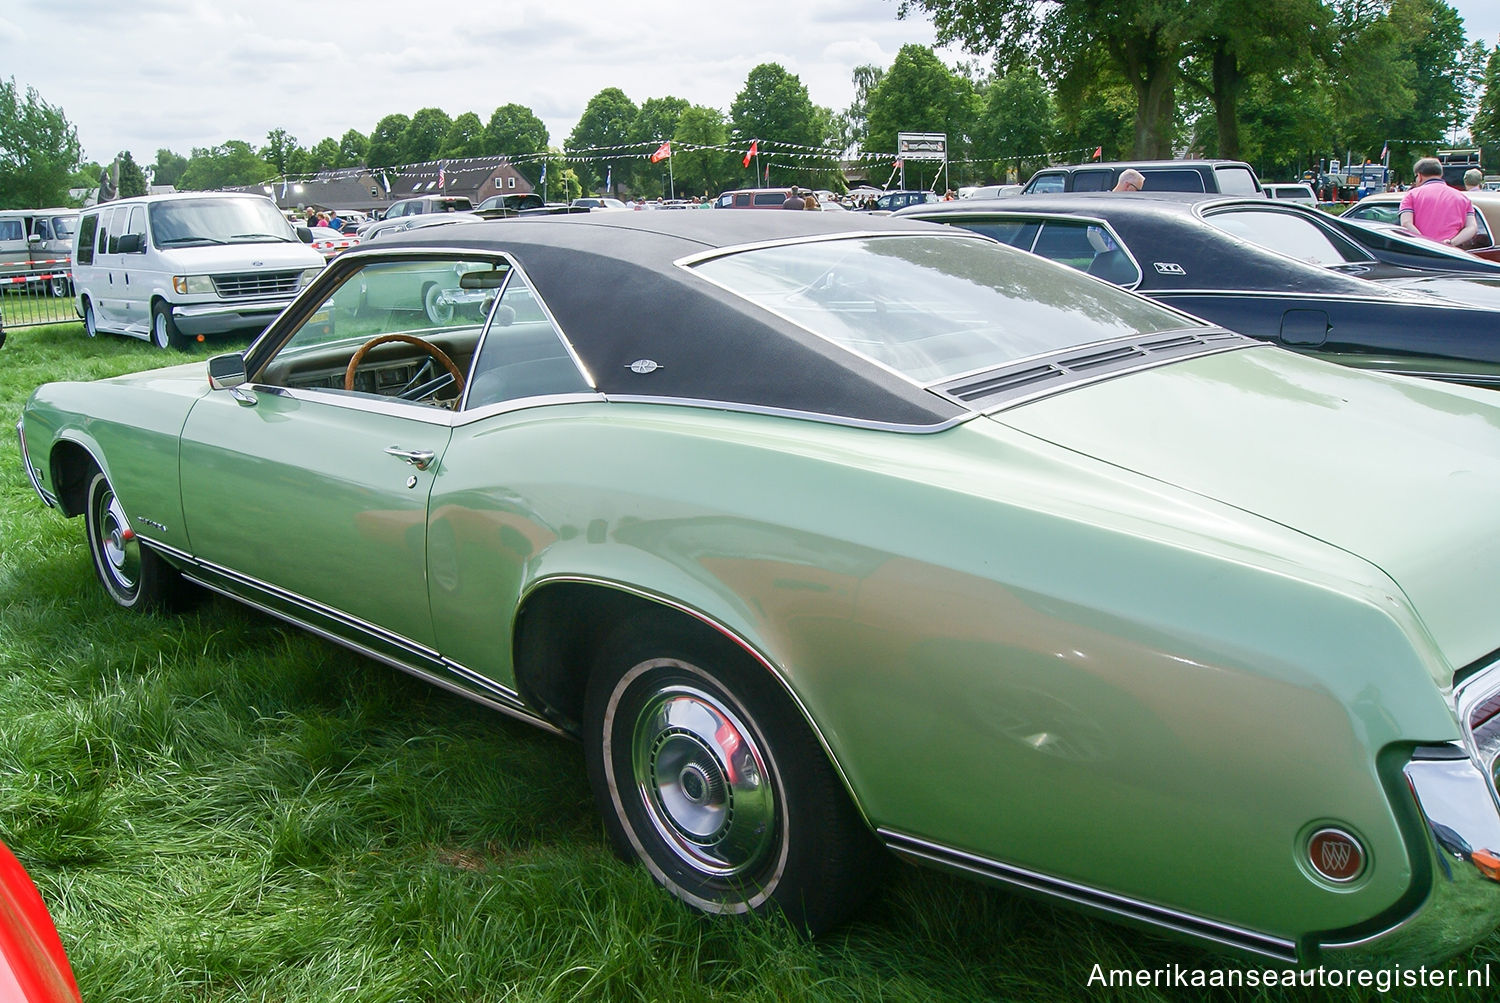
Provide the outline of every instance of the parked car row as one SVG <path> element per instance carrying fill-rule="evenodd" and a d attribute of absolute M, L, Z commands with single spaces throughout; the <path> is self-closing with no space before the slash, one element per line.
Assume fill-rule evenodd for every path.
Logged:
<path fill-rule="evenodd" d="M 69 259 L 79 213 L 77 209 L 49 208 L 48 209 L 0 210 L 0 289 L 21 285 L 46 291 L 61 298 L 69 294 Z"/>
<path fill-rule="evenodd" d="M 900 214 L 963 227 L 1061 263 L 1231 329 L 1306 354 L 1359 367 L 1500 388 L 1500 266 L 1405 235 L 1382 232 L 1279 200 L 1147 192 L 1128 194 L 1099 193 L 953 202 L 906 210 Z"/>

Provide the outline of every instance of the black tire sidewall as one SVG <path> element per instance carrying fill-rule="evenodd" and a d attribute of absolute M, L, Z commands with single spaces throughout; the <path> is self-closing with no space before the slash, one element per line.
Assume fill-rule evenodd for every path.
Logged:
<path fill-rule="evenodd" d="M 89 483 L 85 513 L 85 528 L 89 550 L 96 575 L 107 594 L 117 605 L 129 609 L 140 608 L 145 605 L 147 595 L 145 549 L 141 548 L 142 554 L 141 569 L 134 590 L 123 592 L 108 570 L 108 559 L 103 550 L 103 544 L 100 528 L 100 504 L 102 492 L 113 490 L 105 474 L 96 471 Z"/>

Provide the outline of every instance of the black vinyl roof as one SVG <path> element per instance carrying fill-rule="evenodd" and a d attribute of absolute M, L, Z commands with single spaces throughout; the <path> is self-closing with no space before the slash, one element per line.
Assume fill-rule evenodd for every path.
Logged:
<path fill-rule="evenodd" d="M 861 214 L 777 211 L 754 212 L 698 209 L 595 213 L 460 223 L 409 231 L 369 246 L 387 253 L 405 248 L 471 248 L 508 254 L 517 261 L 606 396 L 674 399 L 796 412 L 883 425 L 934 427 L 970 413 L 964 408 L 852 354 L 674 264 L 678 259 L 727 247 L 851 233 L 922 233 L 954 237 L 952 229 L 927 223 Z M 657 364 L 653 372 L 636 372 L 631 365 L 642 359 Z M 367 253 L 361 250 L 346 255 L 351 261 Z"/>

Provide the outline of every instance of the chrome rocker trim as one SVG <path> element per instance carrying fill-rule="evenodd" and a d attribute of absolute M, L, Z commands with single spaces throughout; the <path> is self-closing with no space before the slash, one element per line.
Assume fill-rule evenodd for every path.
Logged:
<path fill-rule="evenodd" d="M 183 577 L 197 585 L 304 629 L 317 636 L 556 735 L 566 733 L 531 710 L 516 692 L 420 644 L 336 609 L 221 566 L 195 558 L 184 552 L 141 536 L 141 541 L 178 562 Z"/>
<path fill-rule="evenodd" d="M 1212 943 L 1253 956 L 1292 965 L 1298 961 L 1295 941 L 1238 927 L 1120 895 L 937 844 L 887 828 L 876 830 L 891 851 L 907 860 L 1056 899 L 1062 899 L 1097 914 Z"/>

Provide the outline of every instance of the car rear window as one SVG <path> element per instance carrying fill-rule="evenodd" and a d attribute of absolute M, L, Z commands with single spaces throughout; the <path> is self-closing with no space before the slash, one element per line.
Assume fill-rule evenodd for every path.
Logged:
<path fill-rule="evenodd" d="M 1203 176 L 1197 171 L 1186 169 L 1162 169 L 1158 170 L 1143 170 L 1146 191 L 1205 192 Z"/>
<path fill-rule="evenodd" d="M 999 244 L 969 236 L 889 234 L 805 242 L 731 252 L 695 263 L 692 270 L 727 290 L 855 354 L 925 385 L 1074 346 L 1195 326 L 1194 322 L 1144 299 L 1058 268 L 1052 263 Z"/>
<path fill-rule="evenodd" d="M 1251 195 L 1259 192 L 1254 174 L 1246 167 L 1235 165 L 1214 167 L 1220 193 L 1226 194 Z"/>

